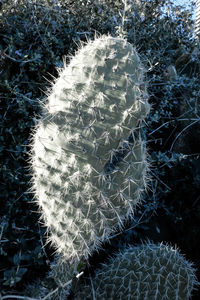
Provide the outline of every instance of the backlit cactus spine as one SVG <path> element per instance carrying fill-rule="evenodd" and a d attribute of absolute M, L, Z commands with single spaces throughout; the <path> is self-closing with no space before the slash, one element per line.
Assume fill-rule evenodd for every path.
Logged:
<path fill-rule="evenodd" d="M 177 250 L 169 246 L 162 244 L 154 244 L 147 242 L 149 243 L 137 246 L 132 246 L 122 251 L 99 268 L 92 279 L 84 284 L 78 284 L 74 300 L 90 300 L 94 299 L 99 300 L 113 300 L 115 299 L 122 300 L 126 299 L 129 300 L 189 300 L 196 285 L 198 285 L 195 274 L 195 271 L 191 263 L 186 260 Z"/>
<path fill-rule="evenodd" d="M 147 100 L 147 94 L 143 76 L 144 71 L 137 53 L 131 44 L 124 39 L 107 36 L 102 36 L 82 47 L 71 60 L 68 66 L 64 66 L 53 86 L 44 109 L 44 113 L 33 133 L 32 141 L 31 164 L 33 172 L 33 190 L 42 213 L 43 219 L 50 232 L 49 239 L 66 260 L 79 260 L 83 257 L 87 259 L 92 251 L 99 248 L 101 242 L 107 239 L 116 226 L 123 227 L 123 219 L 134 212 L 135 207 L 140 203 L 142 191 L 146 188 L 148 163 L 147 163 L 145 142 L 141 138 L 141 123 L 149 111 L 150 106 Z"/>

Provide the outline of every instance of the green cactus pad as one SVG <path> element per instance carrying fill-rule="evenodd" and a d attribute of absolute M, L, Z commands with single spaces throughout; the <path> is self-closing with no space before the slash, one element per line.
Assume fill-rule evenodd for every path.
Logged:
<path fill-rule="evenodd" d="M 124 217 L 133 214 L 135 207 L 141 202 L 141 193 L 146 188 L 148 163 L 146 157 L 146 148 L 140 133 L 141 123 L 149 111 L 150 107 L 147 100 L 147 94 L 143 76 L 144 71 L 138 55 L 130 43 L 120 38 L 114 38 L 110 36 L 102 36 L 82 47 L 71 60 L 68 66 L 65 65 L 54 84 L 44 107 L 44 113 L 33 133 L 31 159 L 31 164 L 33 172 L 33 190 L 45 224 L 50 232 L 49 239 L 66 260 L 88 258 L 92 251 L 99 248 L 101 242 L 107 239 L 116 226 L 122 226 Z"/>
<path fill-rule="evenodd" d="M 169 246 L 162 244 L 158 245 L 149 243 L 143 245 L 130 247 L 121 252 L 111 259 L 107 264 L 103 264 L 99 270 L 95 273 L 94 278 L 88 279 L 88 282 L 84 284 L 80 284 L 76 289 L 76 294 L 74 300 L 94 300 L 92 299 L 101 300 L 173 300 L 186 300 L 190 299 L 193 290 L 197 283 L 194 269 L 191 263 L 186 260 L 177 250 Z"/>

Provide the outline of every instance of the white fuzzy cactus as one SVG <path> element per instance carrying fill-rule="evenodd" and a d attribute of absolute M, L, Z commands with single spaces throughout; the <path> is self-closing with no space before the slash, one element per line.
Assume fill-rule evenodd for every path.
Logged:
<path fill-rule="evenodd" d="M 33 190 L 45 224 L 50 232 L 49 239 L 67 261 L 79 260 L 83 257 L 87 259 L 94 249 L 98 249 L 101 242 L 107 239 L 116 226 L 122 226 L 125 217 L 133 214 L 135 207 L 141 202 L 141 193 L 146 188 L 148 166 L 146 156 L 146 150 L 144 141 L 142 141 L 140 131 L 141 123 L 149 111 L 150 107 L 147 100 L 147 94 L 143 76 L 144 71 L 137 53 L 131 44 L 124 39 L 107 36 L 102 36 L 82 47 L 71 60 L 68 66 L 64 66 L 54 84 L 44 107 L 44 113 L 33 133 L 32 143 L 31 162 L 33 173 Z"/>
<path fill-rule="evenodd" d="M 199 38 L 200 32 L 200 0 L 196 0 L 196 8 L 195 23 L 195 37 L 198 41 Z"/>
<path fill-rule="evenodd" d="M 122 251 L 112 258 L 98 269 L 95 274 L 88 282 L 77 286 L 74 300 L 94 300 L 92 299 L 101 300 L 173 300 L 186 300 L 190 299 L 193 290 L 197 284 L 194 268 L 190 262 L 186 260 L 184 256 L 179 253 L 177 249 L 175 249 L 168 245 L 148 243 L 137 246 L 132 246 Z"/>

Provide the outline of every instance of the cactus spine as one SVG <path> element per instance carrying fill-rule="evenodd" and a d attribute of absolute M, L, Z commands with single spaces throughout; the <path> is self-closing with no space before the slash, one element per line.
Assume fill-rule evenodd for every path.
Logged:
<path fill-rule="evenodd" d="M 99 300 L 111 300 L 115 299 L 122 300 L 173 300 L 188 300 L 191 296 L 193 288 L 197 283 L 193 265 L 185 259 L 177 250 L 169 246 L 162 244 L 158 245 L 149 243 L 137 246 L 131 246 L 119 253 L 106 264 L 103 264 L 99 270 L 95 274 L 93 279 L 89 283 L 81 284 L 77 287 L 77 293 L 75 296 L 75 300 L 90 300 L 94 299 Z"/>
<path fill-rule="evenodd" d="M 116 226 L 122 227 L 123 219 L 134 212 L 135 207 L 140 203 L 141 193 L 146 186 L 148 164 L 147 163 L 145 145 L 141 138 L 140 130 L 141 124 L 150 108 L 147 99 L 147 93 L 143 78 L 144 71 L 137 53 L 132 46 L 126 40 L 109 36 L 102 36 L 82 47 L 60 73 L 58 78 L 52 88 L 44 108 L 44 113 L 33 133 L 31 160 L 31 164 L 33 171 L 33 188 L 37 201 L 42 212 L 44 222 L 50 232 L 50 240 L 60 253 L 69 261 L 83 257 L 87 259 L 94 249 L 98 249 L 101 242 L 108 238 L 110 234 Z"/>

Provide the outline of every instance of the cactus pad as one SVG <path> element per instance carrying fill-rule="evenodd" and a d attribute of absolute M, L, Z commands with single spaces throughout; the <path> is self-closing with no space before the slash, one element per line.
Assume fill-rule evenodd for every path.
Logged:
<path fill-rule="evenodd" d="M 197 284 L 194 269 L 191 263 L 186 260 L 177 250 L 169 246 L 162 244 L 158 245 L 149 243 L 145 245 L 132 246 L 119 253 L 106 264 L 102 265 L 100 269 L 95 274 L 94 278 L 86 284 L 79 285 L 77 288 L 77 293 L 75 296 L 75 300 L 90 300 L 94 299 L 99 300 L 125 300 L 173 300 L 188 300 L 191 296 L 194 286 Z"/>
<path fill-rule="evenodd" d="M 85 46 L 79 49 L 68 65 L 59 72 L 59 76 L 53 85 L 44 108 L 44 114 L 40 119 L 33 133 L 31 157 L 31 165 L 33 172 L 32 180 L 34 193 L 41 211 L 44 222 L 50 232 L 49 239 L 57 249 L 67 260 L 85 258 L 98 248 L 101 242 L 108 238 L 110 234 L 116 226 L 122 227 L 123 220 L 126 216 L 131 215 L 141 199 L 141 194 L 146 186 L 148 164 L 147 164 L 145 143 L 142 141 L 140 131 L 142 122 L 149 111 L 150 107 L 147 100 L 147 94 L 143 76 L 144 71 L 137 53 L 131 44 L 123 39 L 109 36 L 103 36 L 89 42 Z"/>

